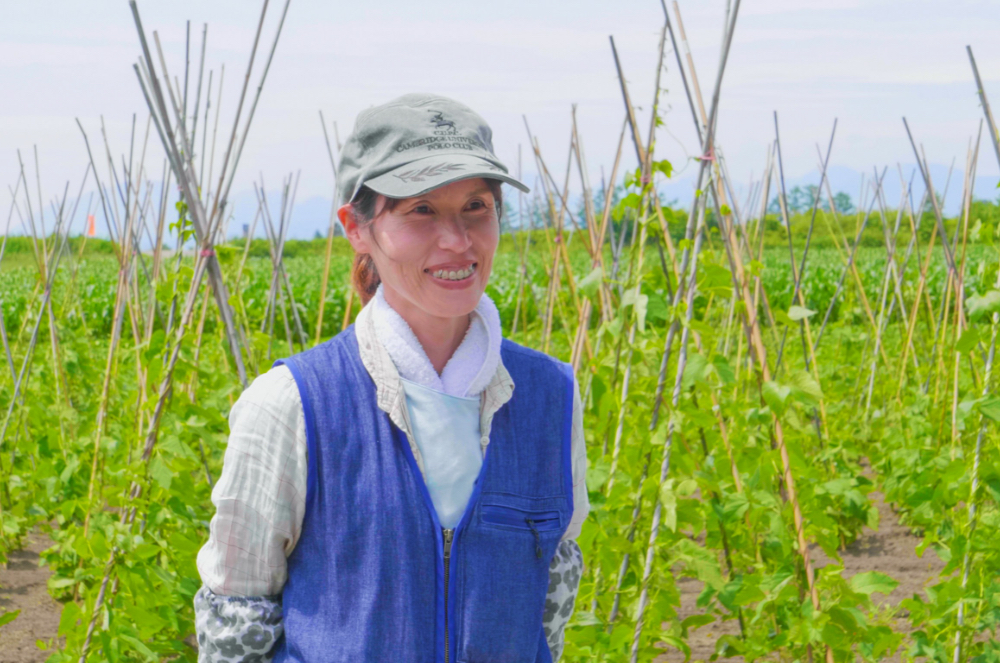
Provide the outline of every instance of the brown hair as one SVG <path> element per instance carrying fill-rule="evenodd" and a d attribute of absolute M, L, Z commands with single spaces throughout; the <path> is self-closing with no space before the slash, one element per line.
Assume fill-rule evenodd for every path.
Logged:
<path fill-rule="evenodd" d="M 351 271 L 351 282 L 359 296 L 363 305 L 367 304 L 374 295 L 381 281 L 374 262 L 370 254 L 357 253 L 355 257 Z M 356 221 L 359 225 L 368 227 L 371 233 L 370 226 L 376 215 L 375 210 L 379 195 L 372 189 L 363 185 L 351 203 L 352 208 Z M 498 219 L 502 212 L 502 194 L 501 181 L 489 178 L 484 178 L 494 198 Z M 391 210 L 397 205 L 400 199 L 386 197 L 385 205 L 379 213 Z"/>

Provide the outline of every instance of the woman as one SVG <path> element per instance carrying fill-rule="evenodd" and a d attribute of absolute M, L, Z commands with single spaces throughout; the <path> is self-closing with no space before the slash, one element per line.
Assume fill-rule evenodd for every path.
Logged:
<path fill-rule="evenodd" d="M 357 254 L 351 278 L 365 304 L 351 328 L 314 348 L 283 361 L 254 381 L 233 407 L 223 473 L 211 496 L 217 511 L 197 564 L 204 584 L 194 599 L 201 661 L 423 661 L 465 662 L 558 660 L 584 563 L 575 540 L 589 509 L 585 484 L 586 461 L 579 390 L 569 366 L 502 339 L 498 310 L 484 293 L 499 239 L 502 181 L 526 191 L 494 155 L 489 125 L 471 109 L 441 96 L 411 94 L 361 113 L 342 153 L 338 183 L 339 217 Z"/>

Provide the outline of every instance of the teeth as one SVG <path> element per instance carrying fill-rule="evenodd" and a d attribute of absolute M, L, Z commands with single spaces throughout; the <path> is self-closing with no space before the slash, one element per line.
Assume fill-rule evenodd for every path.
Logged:
<path fill-rule="evenodd" d="M 449 280 L 462 280 L 472 275 L 475 271 L 475 266 L 474 264 L 465 269 L 457 271 L 451 270 L 437 270 L 431 273 L 434 277 Z"/>

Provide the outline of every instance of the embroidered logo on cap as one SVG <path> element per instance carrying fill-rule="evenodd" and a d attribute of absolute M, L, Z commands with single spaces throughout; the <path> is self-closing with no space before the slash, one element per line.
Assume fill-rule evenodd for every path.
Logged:
<path fill-rule="evenodd" d="M 434 131 L 435 135 L 450 135 L 457 134 L 457 130 L 453 121 L 445 119 L 441 111 L 428 110 L 427 112 L 433 113 L 430 122 L 438 129 L 450 128 L 450 131 Z"/>

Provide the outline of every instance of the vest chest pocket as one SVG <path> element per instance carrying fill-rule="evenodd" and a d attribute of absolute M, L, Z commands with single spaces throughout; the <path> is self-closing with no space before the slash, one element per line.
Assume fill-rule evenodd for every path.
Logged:
<path fill-rule="evenodd" d="M 484 525 L 520 531 L 529 532 L 534 536 L 536 558 L 543 558 L 542 538 L 546 532 L 554 532 L 563 530 L 559 511 L 550 509 L 523 509 L 511 506 L 495 504 L 484 504 L 481 508 L 481 518 Z"/>
<path fill-rule="evenodd" d="M 559 530 L 561 525 L 560 513 L 556 510 L 531 510 L 503 505 L 491 504 L 485 504 L 480 508 L 483 524 L 527 530 L 535 529 L 540 532 L 545 531 Z"/>

